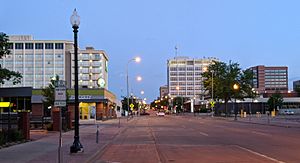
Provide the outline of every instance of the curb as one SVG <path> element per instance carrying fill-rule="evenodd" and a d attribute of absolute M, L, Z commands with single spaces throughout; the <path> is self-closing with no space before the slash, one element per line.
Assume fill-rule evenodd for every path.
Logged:
<path fill-rule="evenodd" d="M 236 121 L 234 120 L 222 118 L 218 118 L 218 120 L 226 120 L 232 122 L 246 123 L 251 124 L 255 124 L 269 126 L 281 127 L 286 128 L 300 128 L 300 126 L 288 125 L 282 125 L 274 124 L 268 123 L 270 124 L 265 123 L 253 122 L 249 122 L 237 120 Z"/>

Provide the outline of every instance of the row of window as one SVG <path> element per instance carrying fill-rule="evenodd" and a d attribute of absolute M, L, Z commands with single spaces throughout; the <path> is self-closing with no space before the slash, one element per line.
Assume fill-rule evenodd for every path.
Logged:
<path fill-rule="evenodd" d="M 286 82 L 265 82 L 265 85 L 286 85 L 288 83 Z"/>
<path fill-rule="evenodd" d="M 197 70 L 202 71 L 202 67 L 170 67 L 170 71 L 193 71 Z"/>
<path fill-rule="evenodd" d="M 170 76 L 195 76 L 193 75 L 197 76 L 201 76 L 202 73 L 200 72 L 172 72 L 171 71 Z"/>
<path fill-rule="evenodd" d="M 288 73 L 284 72 L 278 72 L 274 73 L 265 73 L 265 76 L 271 75 L 269 76 L 274 75 L 286 75 Z"/>
<path fill-rule="evenodd" d="M 32 43 L 25 43 L 25 49 L 34 49 L 35 46 L 35 49 L 44 49 L 44 47 L 45 45 L 45 49 L 54 49 L 55 46 L 55 49 L 64 49 L 64 44 L 62 43 L 34 43 L 36 44 Z M 8 48 L 11 49 L 13 49 L 13 45 L 15 45 L 14 49 L 24 49 L 24 43 L 16 43 L 14 44 L 10 43 Z"/>
<path fill-rule="evenodd" d="M 267 87 L 271 88 L 274 87 L 272 88 L 279 87 L 287 87 L 287 85 L 281 85 L 278 84 L 274 85 L 268 85 L 264 86 L 267 88 Z"/>
<path fill-rule="evenodd" d="M 89 59 L 94 60 L 101 60 L 101 54 L 99 54 L 95 53 L 97 54 L 92 53 L 94 54 L 81 53 L 80 55 L 79 53 L 78 60 L 91 60 Z M 74 60 L 73 55 L 72 56 L 72 60 Z"/>
<path fill-rule="evenodd" d="M 266 82 L 275 81 L 286 81 L 286 79 L 267 79 Z"/>
<path fill-rule="evenodd" d="M 196 78 L 192 77 L 170 77 L 170 81 L 191 81 L 195 80 L 196 81 L 202 81 L 202 77 L 194 77 Z"/>
<path fill-rule="evenodd" d="M 86 61 L 82 61 L 81 63 L 80 61 L 78 65 L 81 66 L 101 66 L 101 62 L 92 62 Z"/>
<path fill-rule="evenodd" d="M 288 78 L 284 75 L 277 76 L 271 75 L 273 76 L 265 76 L 266 79 L 271 79 L 278 78 L 284 79 Z"/>
<path fill-rule="evenodd" d="M 287 70 L 265 70 L 265 73 L 282 73 L 287 72 Z"/>

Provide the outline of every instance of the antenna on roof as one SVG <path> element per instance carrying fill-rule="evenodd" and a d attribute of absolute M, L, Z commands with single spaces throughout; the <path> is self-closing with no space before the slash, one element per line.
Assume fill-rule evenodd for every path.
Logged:
<path fill-rule="evenodd" d="M 177 57 L 177 53 L 178 49 L 177 45 L 175 45 L 175 57 Z"/>

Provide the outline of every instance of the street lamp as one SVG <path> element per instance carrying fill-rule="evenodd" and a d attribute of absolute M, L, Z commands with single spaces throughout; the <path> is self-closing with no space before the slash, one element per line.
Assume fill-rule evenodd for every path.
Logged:
<path fill-rule="evenodd" d="M 129 79 L 128 70 L 128 66 L 131 61 L 134 61 L 138 63 L 142 60 L 141 59 L 140 57 L 136 57 L 132 59 L 131 59 L 127 62 L 126 69 L 126 76 L 127 90 L 127 111 L 128 109 L 127 119 L 128 121 L 129 113 Z"/>
<path fill-rule="evenodd" d="M 74 86 L 75 92 L 75 125 L 74 140 L 73 144 L 70 148 L 70 152 L 72 153 L 83 152 L 83 147 L 79 139 L 79 111 L 78 104 L 79 106 L 78 93 L 78 50 L 77 35 L 80 22 L 80 18 L 77 14 L 77 12 L 75 8 L 70 19 L 72 26 L 74 34 L 74 70 L 75 82 Z"/>
<path fill-rule="evenodd" d="M 142 77 L 141 76 L 137 76 L 136 80 L 139 81 L 143 80 L 142 79 Z"/>
<path fill-rule="evenodd" d="M 237 120 L 237 114 L 236 101 L 236 94 L 239 89 L 239 85 L 238 84 L 234 84 L 233 87 L 233 88 L 235 92 L 235 102 L 234 106 L 235 118 L 234 120 Z"/>
<path fill-rule="evenodd" d="M 214 96 L 213 87 L 214 85 L 213 84 L 214 70 L 211 70 L 212 80 L 212 103 L 214 103 Z M 211 105 L 212 113 L 212 118 L 214 115 L 214 104 Z"/>

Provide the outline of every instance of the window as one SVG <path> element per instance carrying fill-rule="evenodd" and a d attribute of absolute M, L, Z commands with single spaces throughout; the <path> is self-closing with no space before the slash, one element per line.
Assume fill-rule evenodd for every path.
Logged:
<path fill-rule="evenodd" d="M 187 72 L 187 76 L 193 76 L 193 72 Z"/>
<path fill-rule="evenodd" d="M 177 71 L 177 68 L 176 67 L 172 67 L 171 66 L 170 71 Z"/>
<path fill-rule="evenodd" d="M 194 68 L 192 67 L 187 67 L 187 71 L 194 71 Z"/>
<path fill-rule="evenodd" d="M 94 56 L 95 60 L 100 60 L 100 54 L 95 54 Z"/>
<path fill-rule="evenodd" d="M 185 67 L 181 67 L 180 66 L 179 71 L 185 71 L 187 69 Z"/>
<path fill-rule="evenodd" d="M 64 47 L 63 43 L 55 43 L 55 49 L 63 49 Z"/>
<path fill-rule="evenodd" d="M 45 49 L 53 49 L 53 43 L 45 43 Z"/>
<path fill-rule="evenodd" d="M 35 49 L 43 49 L 43 43 L 35 43 Z"/>
<path fill-rule="evenodd" d="M 33 49 L 33 43 L 25 43 L 25 49 Z"/>
<path fill-rule="evenodd" d="M 23 43 L 15 43 L 15 49 L 23 49 Z"/>
<path fill-rule="evenodd" d="M 187 61 L 187 65 L 194 65 L 194 62 L 192 61 Z"/>

